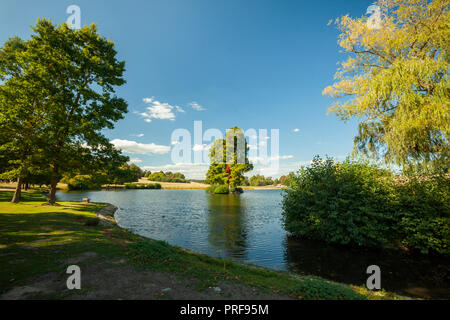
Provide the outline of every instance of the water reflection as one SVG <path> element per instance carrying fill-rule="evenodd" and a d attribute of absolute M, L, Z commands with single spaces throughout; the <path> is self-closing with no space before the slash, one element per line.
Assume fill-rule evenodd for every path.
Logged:
<path fill-rule="evenodd" d="M 368 275 L 365 273 L 368 266 L 377 264 L 381 270 L 381 282 L 382 288 L 388 291 L 394 291 L 401 294 L 431 298 L 442 298 L 446 299 L 450 296 L 449 263 L 448 259 L 418 255 L 414 255 L 394 250 L 380 250 L 353 248 L 329 245 L 325 243 L 300 239 L 290 236 L 286 236 L 285 244 L 286 250 L 286 259 L 289 271 L 302 274 L 312 274 L 336 281 L 365 286 Z"/>
<path fill-rule="evenodd" d="M 245 200 L 239 195 L 209 195 L 207 203 L 208 205 L 208 240 L 210 244 L 220 256 L 227 258 L 236 258 L 245 259 L 247 254 L 246 246 L 247 236 L 246 230 L 244 222 L 245 216 Z"/>

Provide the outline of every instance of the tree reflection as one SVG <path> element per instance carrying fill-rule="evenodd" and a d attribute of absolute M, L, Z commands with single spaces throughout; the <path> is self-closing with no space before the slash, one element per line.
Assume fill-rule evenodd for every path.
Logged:
<path fill-rule="evenodd" d="M 245 207 L 244 200 L 238 195 L 208 195 L 208 228 L 209 232 L 208 239 L 210 244 L 219 255 L 225 258 L 245 258 L 247 251 L 246 244 L 247 240 L 247 236 L 245 228 Z"/>

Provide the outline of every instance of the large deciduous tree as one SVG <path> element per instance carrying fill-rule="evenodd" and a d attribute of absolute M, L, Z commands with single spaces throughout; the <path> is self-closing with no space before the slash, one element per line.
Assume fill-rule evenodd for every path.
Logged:
<path fill-rule="evenodd" d="M 11 202 L 20 202 L 21 188 L 24 178 L 39 171 L 39 166 L 45 162 L 42 156 L 45 138 L 43 131 L 45 124 L 45 112 L 41 107 L 48 92 L 47 88 L 31 85 L 34 80 L 26 71 L 27 66 L 22 56 L 26 55 L 27 43 L 16 37 L 8 40 L 0 50 L 0 79 L 2 83 L 0 87 L 0 158 L 2 162 L 2 167 L 0 171 L 0 179 L 9 180 L 17 179 L 17 186 Z"/>
<path fill-rule="evenodd" d="M 231 187 L 236 187 L 242 184 L 244 180 L 244 173 L 245 173 L 253 169 L 253 165 L 249 162 L 248 155 L 249 148 L 242 129 L 237 127 L 233 127 L 226 132 L 225 139 L 216 139 L 210 149 L 210 166 L 206 176 L 206 182 L 210 184 L 227 184 Z"/>
<path fill-rule="evenodd" d="M 36 114 L 37 123 L 34 127 L 38 132 L 22 139 L 30 145 L 42 147 L 38 152 L 29 151 L 32 156 L 39 155 L 51 169 L 51 183 L 48 204 L 56 204 L 56 186 L 63 173 L 71 171 L 74 164 L 85 164 L 97 161 L 104 162 L 110 161 L 124 163 L 127 159 L 122 157 L 102 134 L 101 129 L 113 129 L 115 121 L 120 120 L 127 111 L 127 105 L 124 100 L 115 96 L 115 87 L 124 84 L 123 74 L 125 70 L 125 63 L 117 59 L 114 43 L 100 36 L 95 25 L 86 26 L 78 30 L 70 29 L 67 24 L 55 25 L 44 19 L 38 21 L 30 40 L 26 41 L 22 50 L 16 50 L 17 54 L 7 55 L 5 60 L 14 62 L 10 68 L 2 69 L 4 84 L 1 86 L 8 89 L 17 88 L 19 94 L 14 103 L 7 101 L 5 107 L 11 109 L 11 113 L 19 126 L 26 126 L 26 118 Z M 23 159 L 16 156 L 16 160 L 23 168 L 28 166 Z M 15 142 L 21 135 L 15 132 L 10 139 Z M 30 115 L 24 114 L 18 108 L 24 108 Z M 12 96 L 7 89 L 3 96 Z M 42 138 L 37 145 L 35 141 L 38 137 Z"/>
<path fill-rule="evenodd" d="M 346 15 L 335 21 L 341 33 L 338 42 L 348 56 L 347 60 L 341 63 L 335 77 L 336 83 L 324 89 L 324 93 L 338 100 L 328 109 L 344 120 L 354 117 L 361 119 L 358 134 L 355 138 L 355 151 L 374 156 L 382 156 L 387 162 L 396 163 L 400 165 L 441 161 L 448 161 L 449 151 L 450 117 L 450 84 L 449 73 L 450 19 L 449 0 L 381 0 L 376 3 L 380 9 L 379 21 L 368 22 L 368 17 L 353 19 Z"/>

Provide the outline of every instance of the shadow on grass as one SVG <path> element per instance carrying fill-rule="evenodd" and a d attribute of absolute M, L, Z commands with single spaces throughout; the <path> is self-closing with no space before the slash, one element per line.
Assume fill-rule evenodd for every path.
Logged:
<path fill-rule="evenodd" d="M 32 190 L 30 191 L 22 191 L 21 194 L 21 201 L 27 202 L 32 201 L 32 202 L 41 201 L 45 201 L 47 200 L 42 193 L 44 191 Z M 9 201 L 11 201 L 14 194 L 14 191 L 0 191 L 0 202 Z"/>

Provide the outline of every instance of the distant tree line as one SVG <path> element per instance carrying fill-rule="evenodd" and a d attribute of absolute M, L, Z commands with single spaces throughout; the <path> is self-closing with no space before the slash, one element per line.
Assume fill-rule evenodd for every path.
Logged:
<path fill-rule="evenodd" d="M 122 185 L 131 182 L 138 182 L 140 178 L 144 175 L 144 171 L 141 168 L 134 164 L 123 164 L 121 166 L 107 170 L 98 170 L 94 172 L 88 173 L 79 172 L 66 174 L 60 181 L 67 184 L 69 190 L 78 190 L 95 189 L 99 188 L 103 185 Z"/>
<path fill-rule="evenodd" d="M 275 186 L 280 185 L 289 186 L 290 181 L 291 181 L 294 176 L 294 172 L 290 172 L 288 175 L 284 175 L 279 178 L 266 177 L 263 175 L 256 175 L 249 177 L 245 176 L 243 182 L 242 181 L 242 186 L 266 186 L 271 185 Z"/>
<path fill-rule="evenodd" d="M 176 172 L 175 173 L 171 172 L 170 171 L 166 172 L 161 171 L 152 173 L 153 172 L 147 171 L 144 173 L 145 179 L 146 177 L 149 181 L 166 182 L 170 182 L 187 183 L 189 182 L 182 173 Z"/>

